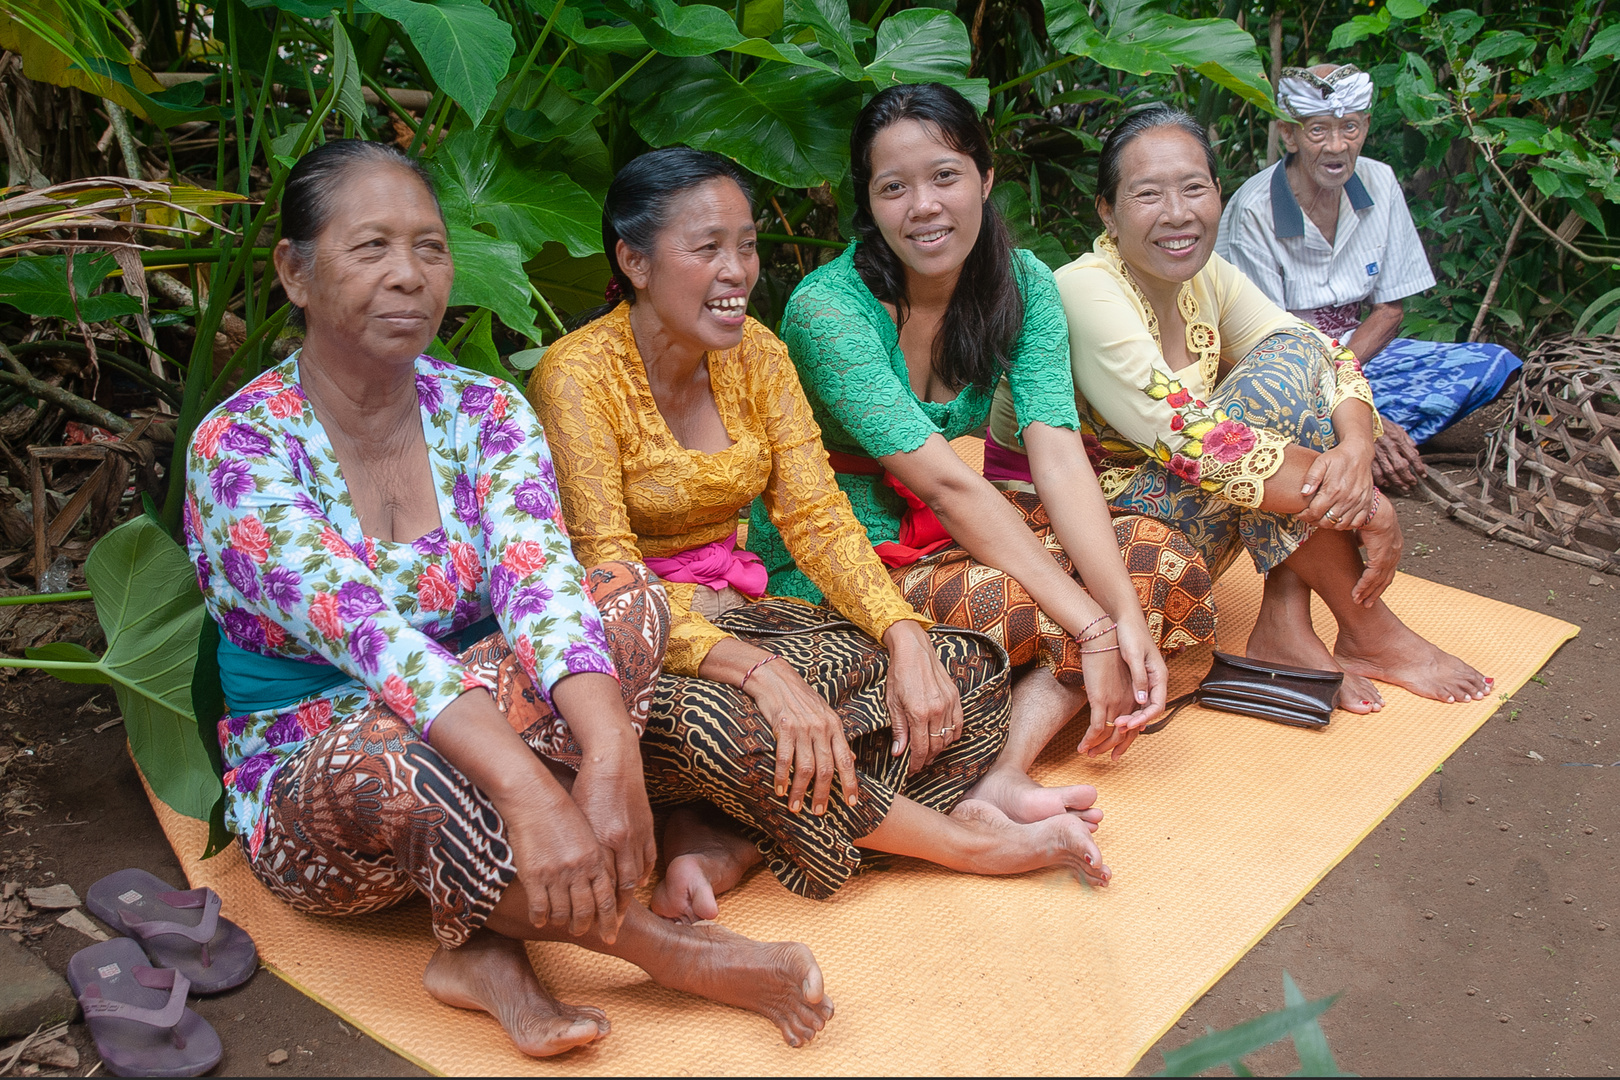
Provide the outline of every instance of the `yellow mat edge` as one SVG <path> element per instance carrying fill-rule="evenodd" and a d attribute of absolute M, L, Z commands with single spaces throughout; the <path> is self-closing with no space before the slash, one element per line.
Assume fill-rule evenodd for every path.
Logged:
<path fill-rule="evenodd" d="M 1516 685 L 1505 691 L 1498 690 L 1498 708 L 1484 714 L 1478 722 L 1472 725 L 1407 789 L 1391 801 L 1369 826 L 1328 862 L 1318 874 L 1224 966 L 1200 988 L 1186 999 L 1160 1030 L 1144 1043 L 1122 1072 L 1129 1073 L 1176 1024 L 1187 1011 L 1245 957 L 1336 867 L 1402 803 L 1434 773 L 1434 767 L 1441 765 L 1494 716 L 1502 704 L 1501 693 L 1510 698 L 1544 667 L 1565 644 L 1579 636 L 1581 626 L 1557 619 L 1565 628 L 1564 636 L 1558 639 Z"/>
<path fill-rule="evenodd" d="M 389 1039 L 379 1034 L 369 1026 L 358 1021 L 331 1001 L 303 986 L 287 972 L 269 962 L 260 962 L 263 968 L 303 995 L 334 1014 L 340 1019 L 388 1050 L 434 1076 L 448 1076 L 426 1060 L 415 1055 Z"/>

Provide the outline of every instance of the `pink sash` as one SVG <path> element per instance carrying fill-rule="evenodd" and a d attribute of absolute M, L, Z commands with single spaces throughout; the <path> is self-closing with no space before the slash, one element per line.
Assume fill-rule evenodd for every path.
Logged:
<path fill-rule="evenodd" d="M 1027 455 L 1002 446 L 987 433 L 984 440 L 984 459 L 983 474 L 988 481 L 1018 481 L 1026 483 L 1033 483 Z"/>
<path fill-rule="evenodd" d="M 724 539 L 664 557 L 649 557 L 644 560 L 647 567 L 665 581 L 700 584 L 716 590 L 730 586 L 747 596 L 757 598 L 765 594 L 769 576 L 760 557 L 752 552 L 737 549 L 737 535 L 735 531 Z"/>

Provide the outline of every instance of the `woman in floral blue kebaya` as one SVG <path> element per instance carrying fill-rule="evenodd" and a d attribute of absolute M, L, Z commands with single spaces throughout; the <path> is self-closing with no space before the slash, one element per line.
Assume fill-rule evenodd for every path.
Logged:
<path fill-rule="evenodd" d="M 283 238 L 274 254 L 280 279 L 306 327 L 301 352 L 254 380 L 200 423 L 189 447 L 185 530 L 205 601 L 220 630 L 219 660 L 228 713 L 219 721 L 229 824 L 260 882 L 302 911 L 336 916 L 380 909 L 419 891 L 427 897 L 439 946 L 423 980 L 440 1002 L 494 1013 L 524 1052 L 546 1056 L 600 1039 L 610 1027 L 601 1010 L 559 1003 L 539 984 L 522 939 L 567 940 L 635 962 L 662 984 L 762 1012 L 793 1046 L 812 1040 L 833 1012 L 812 954 L 801 944 L 760 944 L 714 927 L 686 927 L 653 916 L 634 899 L 657 857 L 638 744 L 669 633 L 669 607 L 662 588 L 638 563 L 578 564 L 569 545 L 544 432 L 522 393 L 506 382 L 421 355 L 441 324 L 454 275 L 446 230 L 430 181 L 414 163 L 387 145 L 337 139 L 306 155 L 292 171 L 282 203 Z"/>

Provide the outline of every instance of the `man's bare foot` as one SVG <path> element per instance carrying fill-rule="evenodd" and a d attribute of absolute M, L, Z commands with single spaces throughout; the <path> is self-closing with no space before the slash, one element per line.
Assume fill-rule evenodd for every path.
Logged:
<path fill-rule="evenodd" d="M 806 1046 L 834 1015 L 833 1001 L 825 995 L 821 971 L 807 946 L 790 942 L 764 943 L 745 938 L 717 925 L 690 926 L 661 921 L 666 939 L 657 962 L 640 964 L 660 985 L 759 1013 L 776 1024 L 789 1047 Z"/>
<path fill-rule="evenodd" d="M 1324 671 L 1343 670 L 1346 674 L 1339 693 L 1338 707 L 1357 714 L 1375 713 L 1382 709 L 1384 701 L 1376 685 L 1366 675 L 1345 669 L 1316 635 L 1307 618 L 1303 630 L 1289 612 L 1272 618 L 1263 604 L 1261 615 L 1247 643 L 1245 654 L 1249 658 Z"/>
<path fill-rule="evenodd" d="M 1013 821 L 998 807 L 981 799 L 965 799 L 949 814 L 953 819 L 983 831 L 985 843 L 972 860 L 970 872 L 985 874 L 1015 874 L 1053 866 L 1066 866 L 1080 874 L 1092 885 L 1106 886 L 1111 878 L 1111 870 L 1104 864 L 1087 824 L 1074 814 L 1065 813 L 1027 824 Z"/>
<path fill-rule="evenodd" d="M 718 918 L 717 897 L 735 887 L 750 868 L 761 862 L 763 857 L 755 846 L 737 833 L 724 827 L 724 820 L 717 811 L 680 807 L 671 814 L 663 839 L 668 862 L 664 876 L 654 892 L 650 905 L 652 911 L 662 917 L 685 923 Z"/>
<path fill-rule="evenodd" d="M 1380 629 L 1384 632 L 1358 639 L 1342 627 L 1332 654 L 1346 672 L 1395 684 L 1421 696 L 1450 703 L 1484 699 L 1491 691 L 1494 682 L 1457 657 L 1445 652 L 1423 638 L 1390 614 L 1389 625 Z"/>
<path fill-rule="evenodd" d="M 465 944 L 453 950 L 440 946 L 422 975 L 424 987 L 437 1000 L 457 1008 L 485 1011 L 496 1018 L 522 1053 L 537 1057 L 551 1056 L 601 1039 L 611 1030 L 606 1014 L 596 1007 L 565 1005 L 545 990 L 534 973 L 523 943 L 482 929 L 474 932 Z"/>
<path fill-rule="evenodd" d="M 980 800 L 995 806 L 1014 822 L 1028 824 L 1059 815 L 1072 813 L 1085 823 L 1091 832 L 1095 832 L 1103 817 L 1103 811 L 1094 806 L 1099 793 L 1091 784 L 1062 787 L 1044 787 L 1016 768 L 997 766 L 986 773 L 964 798 L 972 800 Z"/>

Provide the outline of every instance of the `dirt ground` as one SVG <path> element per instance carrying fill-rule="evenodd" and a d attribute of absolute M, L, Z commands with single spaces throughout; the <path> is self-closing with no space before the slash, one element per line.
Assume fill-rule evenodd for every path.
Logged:
<path fill-rule="evenodd" d="M 1408 799 L 1183 1018 L 1137 1068 L 1146 1074 L 1162 1067 L 1161 1051 L 1281 1006 L 1284 969 L 1310 997 L 1340 993 L 1322 1023 L 1341 1068 L 1363 1074 L 1612 1074 L 1620 1060 L 1620 733 L 1620 579 L 1497 543 L 1442 518 L 1423 500 L 1399 502 L 1408 537 L 1406 572 L 1561 616 L 1584 631 Z M 19 750 L 4 766 L 0 880 L 28 885 L 71 884 L 81 895 L 99 876 L 138 865 L 179 884 L 182 877 L 126 756 L 121 725 L 94 731 L 111 717 L 107 688 L 72 686 L 28 673 L 0 687 L 0 746 Z M 220 1075 L 263 1075 L 273 1050 L 289 1055 L 276 1072 L 303 1075 L 418 1074 L 418 1070 L 265 971 L 244 988 L 194 1005 L 218 1029 L 227 1048 Z M 87 939 L 44 918 L 32 919 L 24 940 L 59 972 Z M 1286 1043 L 1249 1059 L 1260 1074 L 1280 1074 L 1298 1067 Z M 97 1060 L 81 1023 L 72 1028 L 83 1074 Z M 1265 868 L 1237 867 L 1234 885 Z M 1233 827 L 1242 828 L 1241 807 L 1232 807 Z"/>

